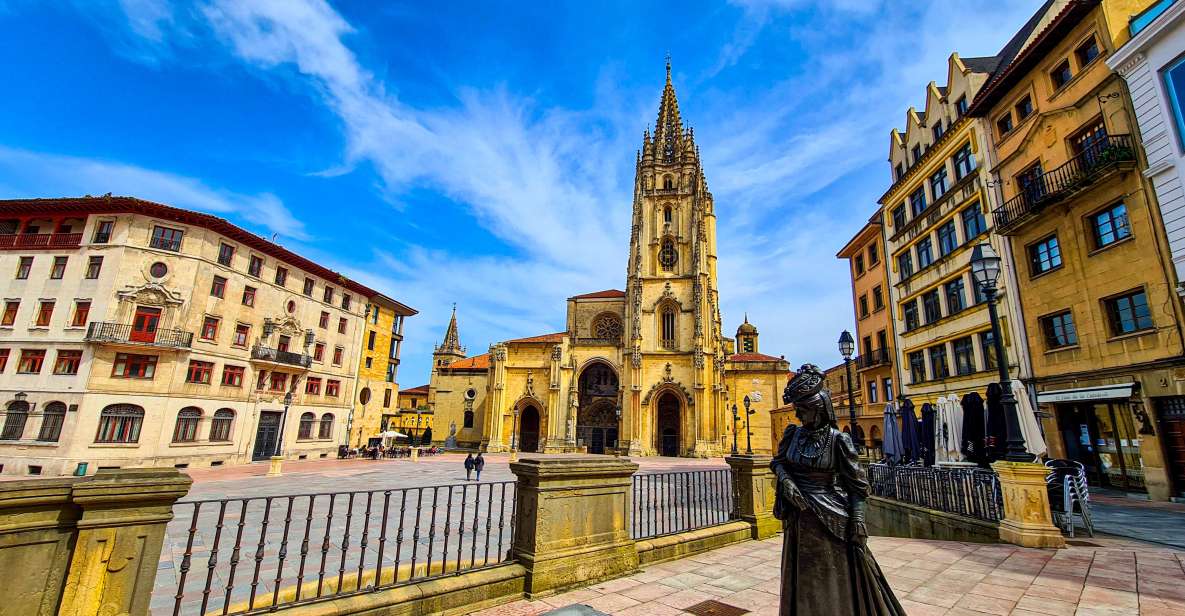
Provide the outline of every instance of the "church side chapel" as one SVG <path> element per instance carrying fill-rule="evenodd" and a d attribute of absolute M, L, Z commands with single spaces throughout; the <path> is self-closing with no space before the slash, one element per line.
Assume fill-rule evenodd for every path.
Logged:
<path fill-rule="evenodd" d="M 468 358 L 460 342 L 455 308 L 441 344 L 435 349 L 427 402 L 443 435 L 446 426 L 458 446 L 492 451 L 617 453 L 628 455 L 713 457 L 728 454 L 736 438 L 740 452 L 771 453 L 770 410 L 777 407 L 790 370 L 786 359 L 760 353 L 758 329 L 745 318 L 734 339 L 723 336 L 717 286 L 716 215 L 692 129 L 683 127 L 668 63 L 654 134 L 647 130 L 637 157 L 631 233 L 625 290 L 608 290 L 576 295 L 567 299 L 566 331 L 491 344 L 487 353 Z M 746 439 L 744 399 L 748 398 L 750 439 Z"/>

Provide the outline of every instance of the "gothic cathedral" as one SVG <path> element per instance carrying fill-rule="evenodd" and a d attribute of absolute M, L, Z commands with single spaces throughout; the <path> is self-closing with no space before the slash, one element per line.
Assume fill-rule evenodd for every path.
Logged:
<path fill-rule="evenodd" d="M 759 353 L 757 329 L 745 319 L 734 340 L 723 335 L 716 270 L 716 215 L 692 129 L 683 126 L 668 64 L 654 134 L 646 130 L 636 161 L 632 221 L 625 291 L 609 290 L 573 296 L 567 300 L 567 331 L 494 343 L 486 354 L 468 357 L 460 345 L 455 308 L 442 344 L 435 349 L 428 401 L 440 439 L 451 433 L 459 446 L 494 451 L 619 453 L 623 454 L 708 457 L 724 455 L 738 442 L 740 450 L 770 453 L 775 436 L 770 433 L 770 411 L 779 406 L 790 365 L 784 358 Z M 742 399 L 749 399 L 751 413 L 746 417 Z"/>

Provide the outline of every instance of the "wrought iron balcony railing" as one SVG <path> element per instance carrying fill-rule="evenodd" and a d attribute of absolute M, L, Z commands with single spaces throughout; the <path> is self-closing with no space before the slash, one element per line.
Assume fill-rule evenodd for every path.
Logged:
<path fill-rule="evenodd" d="M 39 234 L 26 233 L 28 234 L 0 234 L 0 249 L 74 248 L 81 245 L 82 233 L 61 233 Z"/>
<path fill-rule="evenodd" d="M 1038 214 L 1047 206 L 1065 199 L 1092 185 L 1099 179 L 1125 163 L 1134 163 L 1136 159 L 1135 144 L 1129 134 L 1104 136 L 1087 147 L 1079 154 L 1062 165 L 1029 180 L 1019 190 L 1018 194 L 993 211 L 997 232 L 1008 233 Z"/>
<path fill-rule="evenodd" d="M 89 342 L 99 343 L 140 345 L 186 349 L 191 348 L 192 344 L 193 333 L 177 329 L 157 329 L 151 332 L 133 330 L 132 324 L 123 324 L 111 322 L 90 322 L 85 339 Z"/>
<path fill-rule="evenodd" d="M 312 358 L 310 355 L 306 354 L 290 352 L 260 345 L 255 345 L 252 349 L 252 359 L 280 363 L 308 368 L 311 366 Z"/>
<path fill-rule="evenodd" d="M 853 360 L 857 368 L 862 370 L 889 364 L 891 360 L 888 350 L 884 348 L 880 348 L 858 356 Z"/>

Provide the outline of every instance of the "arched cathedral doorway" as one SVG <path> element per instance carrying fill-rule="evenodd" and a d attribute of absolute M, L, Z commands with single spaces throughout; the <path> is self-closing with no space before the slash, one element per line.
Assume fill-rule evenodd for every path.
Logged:
<path fill-rule="evenodd" d="M 617 447 L 619 428 L 617 412 L 619 387 L 617 375 L 612 368 L 603 363 L 595 362 L 590 365 L 582 372 L 578 382 L 579 404 L 577 416 L 577 438 L 587 449 L 588 453 L 602 454 L 608 448 Z"/>
<path fill-rule="evenodd" d="M 681 404 L 679 399 L 674 393 L 667 391 L 660 396 L 657 404 L 656 448 L 660 456 L 674 456 L 680 455 L 680 416 Z"/>
<path fill-rule="evenodd" d="M 534 405 L 528 405 L 522 408 L 520 420 L 519 450 L 523 452 L 534 453 L 538 451 L 540 432 L 540 416 L 539 412 Z"/>

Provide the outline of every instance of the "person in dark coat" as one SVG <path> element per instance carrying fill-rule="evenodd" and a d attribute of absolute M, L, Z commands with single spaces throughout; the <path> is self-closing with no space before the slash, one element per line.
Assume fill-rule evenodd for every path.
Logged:
<path fill-rule="evenodd" d="M 987 386 L 987 409 L 985 443 L 985 452 L 988 462 L 993 462 L 1004 458 L 1007 446 L 1007 427 L 1005 414 L 1001 399 L 1003 394 L 1003 388 L 997 383 L 993 382 Z"/>
<path fill-rule="evenodd" d="M 474 460 L 474 469 L 476 472 L 476 480 L 480 482 L 480 476 L 485 464 L 483 455 L 480 451 Z"/>
<path fill-rule="evenodd" d="M 468 482 L 471 478 L 472 471 L 474 470 L 475 463 L 474 458 L 472 453 L 469 453 L 464 461 L 464 465 L 466 472 L 466 479 Z"/>
<path fill-rule="evenodd" d="M 960 444 L 960 450 L 967 460 L 985 467 L 987 466 L 987 460 L 984 449 L 985 424 L 984 403 L 983 398 L 975 391 L 962 396 L 961 404 L 963 411 L 962 440 Z"/>

